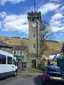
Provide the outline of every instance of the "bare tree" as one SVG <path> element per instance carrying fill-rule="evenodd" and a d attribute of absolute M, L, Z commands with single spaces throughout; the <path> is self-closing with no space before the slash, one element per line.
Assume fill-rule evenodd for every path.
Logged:
<path fill-rule="evenodd" d="M 43 53 L 45 49 L 47 49 L 48 48 L 46 44 L 45 45 L 45 40 L 50 40 L 51 39 L 52 31 L 52 30 L 49 24 L 44 21 L 41 25 L 41 34 L 40 32 L 41 36 L 40 34 L 41 41 L 41 45 L 42 49 L 41 47 L 41 53 Z"/>

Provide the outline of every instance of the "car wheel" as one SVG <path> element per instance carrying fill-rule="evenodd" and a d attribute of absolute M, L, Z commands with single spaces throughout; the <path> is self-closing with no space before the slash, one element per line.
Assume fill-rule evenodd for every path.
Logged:
<path fill-rule="evenodd" d="M 16 70 L 13 74 L 13 78 L 14 77 L 17 75 L 17 71 Z"/>

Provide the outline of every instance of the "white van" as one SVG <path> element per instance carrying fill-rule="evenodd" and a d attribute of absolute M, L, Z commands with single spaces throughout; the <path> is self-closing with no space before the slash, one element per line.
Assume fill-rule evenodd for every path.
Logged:
<path fill-rule="evenodd" d="M 0 78 L 12 75 L 15 76 L 16 76 L 17 72 L 17 68 L 16 61 L 13 55 L 12 54 L 5 51 L 0 50 Z"/>

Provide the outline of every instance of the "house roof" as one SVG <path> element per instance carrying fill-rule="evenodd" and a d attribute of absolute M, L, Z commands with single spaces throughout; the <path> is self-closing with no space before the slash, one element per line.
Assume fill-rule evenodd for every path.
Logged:
<path fill-rule="evenodd" d="M 12 46 L 10 46 L 2 41 L 0 41 L 0 47 L 12 48 Z"/>
<path fill-rule="evenodd" d="M 27 46 L 16 45 L 12 45 L 12 50 L 23 50 L 27 49 Z"/>

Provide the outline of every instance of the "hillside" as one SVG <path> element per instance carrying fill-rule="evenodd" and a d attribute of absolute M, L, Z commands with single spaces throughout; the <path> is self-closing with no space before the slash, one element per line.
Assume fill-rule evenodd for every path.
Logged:
<path fill-rule="evenodd" d="M 30 39 L 24 38 L 11 38 L 0 36 L 0 40 L 1 40 L 10 45 L 16 45 L 27 46 L 28 48 L 29 42 L 28 40 Z M 49 52 L 53 51 L 51 52 L 57 52 L 61 51 L 62 43 L 64 42 L 56 41 L 46 40 L 44 41 L 46 46 L 45 52 L 46 51 L 51 51 Z M 43 47 L 42 45 L 41 49 Z M 41 43 L 42 43 L 42 42 L 41 41 Z"/>
<path fill-rule="evenodd" d="M 10 45 L 19 45 L 23 46 L 26 45 L 27 47 L 28 43 L 28 39 L 26 38 L 12 38 L 4 37 L 0 37 L 0 41 L 1 40 Z"/>
<path fill-rule="evenodd" d="M 60 42 L 56 41 L 52 41 L 46 40 L 45 43 L 48 47 L 49 48 L 45 50 L 48 50 L 52 51 L 50 50 L 55 51 L 61 51 L 62 44 L 63 42 L 58 41 Z"/>
<path fill-rule="evenodd" d="M 45 45 L 45 49 L 43 53 L 48 56 L 48 55 L 53 54 L 57 54 L 58 53 L 63 54 L 61 53 L 62 43 L 64 42 L 56 41 L 46 40 L 44 41 Z"/>

